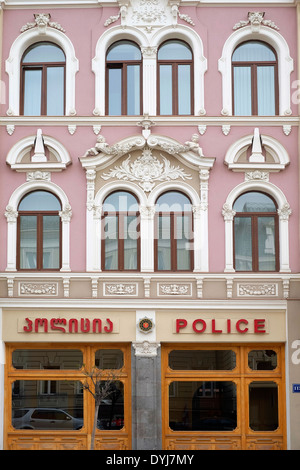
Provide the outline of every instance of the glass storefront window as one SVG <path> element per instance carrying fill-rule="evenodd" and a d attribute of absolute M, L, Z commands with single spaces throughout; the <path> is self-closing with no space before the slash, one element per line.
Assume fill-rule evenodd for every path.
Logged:
<path fill-rule="evenodd" d="M 234 351 L 230 350 L 172 350 L 169 355 L 169 367 L 173 370 L 233 370 L 236 366 L 236 355 Z"/>
<path fill-rule="evenodd" d="M 63 350 L 53 349 L 41 349 L 23 350 L 14 350 L 12 354 L 12 365 L 16 369 L 52 370 L 79 370 L 83 364 L 83 355 L 80 350 L 62 349 Z"/>
<path fill-rule="evenodd" d="M 95 354 L 95 364 L 97 368 L 102 369 L 119 369 L 123 367 L 124 363 L 123 353 L 122 350 L 114 349 L 100 349 L 102 350 L 97 350 Z"/>
<path fill-rule="evenodd" d="M 68 381 L 64 380 L 18 380 L 12 383 L 12 424 L 15 429 L 48 430 L 80 430 L 83 426 L 83 391 L 81 382 L 72 380 Z"/>
<path fill-rule="evenodd" d="M 119 430 L 123 428 L 124 424 L 124 386 L 122 382 L 118 381 L 111 382 L 109 387 L 110 391 L 108 397 L 103 400 L 100 405 L 98 415 L 97 428 L 103 430 Z M 106 381 L 102 381 L 100 385 L 105 386 Z"/>
<path fill-rule="evenodd" d="M 272 370 L 276 369 L 277 365 L 277 355 L 275 351 L 271 350 L 253 350 L 249 352 L 248 357 L 248 365 L 251 370 Z"/>
<path fill-rule="evenodd" d="M 169 425 L 172 430 L 177 431 L 231 431 L 235 429 L 237 424 L 237 405 L 236 401 L 237 397 L 236 384 L 231 381 L 174 381 L 169 386 Z"/>
<path fill-rule="evenodd" d="M 277 429 L 279 424 L 278 419 L 278 386 L 275 382 L 267 381 L 263 381 L 261 382 L 253 382 L 249 384 L 249 422 L 250 428 L 254 431 L 273 431 Z"/>

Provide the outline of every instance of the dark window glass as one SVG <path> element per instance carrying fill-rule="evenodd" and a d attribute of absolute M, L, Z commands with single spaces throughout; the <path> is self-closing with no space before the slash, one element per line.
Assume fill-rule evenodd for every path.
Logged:
<path fill-rule="evenodd" d="M 254 431 L 275 431 L 278 427 L 278 385 L 273 382 L 263 381 L 265 382 L 252 382 L 249 386 L 249 420 L 250 428 Z"/>
<path fill-rule="evenodd" d="M 278 218 L 274 201 L 265 194 L 257 192 L 250 192 L 242 195 L 234 202 L 233 209 L 236 213 L 234 220 L 234 235 L 235 267 L 236 271 L 277 271 L 279 266 L 278 251 Z"/>
<path fill-rule="evenodd" d="M 65 88 L 65 56 L 63 51 L 56 45 L 52 43 L 40 42 L 29 47 L 23 57 L 21 66 L 22 72 L 22 84 L 21 88 L 23 97 L 22 102 L 22 114 L 31 116 L 40 115 L 47 115 L 60 116 L 64 114 Z"/>
<path fill-rule="evenodd" d="M 108 92 L 107 107 L 107 115 L 141 115 L 141 65 L 142 61 L 140 48 L 135 43 L 128 41 L 118 41 L 111 46 L 108 50 L 106 59 L 107 75 L 107 88 Z"/>
<path fill-rule="evenodd" d="M 82 384 L 78 381 L 70 381 L 64 380 L 60 381 L 44 380 L 17 380 L 12 385 L 12 424 L 15 429 L 46 430 L 77 430 L 82 428 L 83 424 L 83 395 Z"/>
<path fill-rule="evenodd" d="M 61 349 L 63 350 L 51 349 L 52 350 L 44 349 L 23 350 L 19 349 L 12 352 L 12 364 L 17 369 L 21 369 L 54 370 L 61 370 L 80 369 L 83 364 L 83 356 L 81 351 L 77 350 Z"/>
<path fill-rule="evenodd" d="M 121 350 L 115 349 L 101 349 L 96 351 L 95 356 L 95 363 L 98 369 L 120 369 L 124 364 L 123 353 Z"/>
<path fill-rule="evenodd" d="M 187 44 L 179 40 L 169 40 L 160 47 L 158 53 L 158 68 L 159 90 L 158 98 L 159 110 L 159 115 L 189 115 L 193 113 L 193 109 L 192 99 L 193 94 L 192 85 L 193 59 L 191 49 Z"/>
<path fill-rule="evenodd" d="M 237 421 L 236 400 L 237 393 L 235 383 L 228 381 L 174 381 L 169 386 L 169 425 L 172 430 L 177 431 L 231 431 L 235 429 Z"/>
<path fill-rule="evenodd" d="M 171 369 L 176 370 L 233 370 L 236 366 L 236 355 L 234 351 L 228 350 L 175 350 L 170 352 L 169 357 L 169 365 Z"/>
<path fill-rule="evenodd" d="M 132 194 L 122 191 L 110 194 L 105 200 L 103 204 L 102 235 L 102 246 L 104 254 L 102 265 L 104 270 L 135 271 L 139 269 L 139 223 L 138 201 Z"/>
<path fill-rule="evenodd" d="M 277 74 L 277 60 L 276 55 L 271 47 L 262 42 L 256 41 L 249 41 L 238 46 L 235 50 L 232 57 L 233 71 L 233 79 L 234 91 L 233 95 L 234 105 L 234 115 L 251 115 L 270 116 L 278 114 L 278 97 Z"/>
<path fill-rule="evenodd" d="M 248 365 L 251 370 L 272 370 L 276 369 L 277 365 L 277 355 L 275 351 L 271 350 L 253 350 L 249 352 L 248 357 Z"/>
<path fill-rule="evenodd" d="M 124 428 L 124 386 L 122 382 L 118 381 L 110 381 L 108 389 L 108 396 L 102 400 L 99 408 L 97 425 L 98 429 L 105 430 L 118 430 Z M 100 386 L 105 387 L 107 383 L 106 381 L 102 381 Z"/>

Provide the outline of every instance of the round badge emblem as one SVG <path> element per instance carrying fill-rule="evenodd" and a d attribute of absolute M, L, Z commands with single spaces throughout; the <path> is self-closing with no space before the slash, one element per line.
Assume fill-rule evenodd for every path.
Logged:
<path fill-rule="evenodd" d="M 153 323 L 151 319 L 147 318 L 144 318 L 139 321 L 139 328 L 142 332 L 147 333 L 151 331 L 153 327 Z"/>

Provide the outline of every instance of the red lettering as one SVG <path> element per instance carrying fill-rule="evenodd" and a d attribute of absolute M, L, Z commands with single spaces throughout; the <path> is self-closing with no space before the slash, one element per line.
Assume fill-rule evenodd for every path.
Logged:
<path fill-rule="evenodd" d="M 66 325 L 66 319 L 60 318 L 52 318 L 50 321 L 51 329 L 54 330 L 58 330 L 63 332 L 64 333 L 66 332 L 65 327 L 61 326 L 57 326 L 57 324 L 60 325 Z"/>
<path fill-rule="evenodd" d="M 74 332 L 77 333 L 78 333 L 78 320 L 76 319 L 70 319 L 69 324 L 69 333 L 73 333 L 73 323 L 74 325 Z"/>
<path fill-rule="evenodd" d="M 182 319 L 177 319 L 176 322 L 176 333 L 179 333 L 180 329 L 185 328 L 187 325 L 187 321 Z"/>
<path fill-rule="evenodd" d="M 212 333 L 222 333 L 222 330 L 216 330 L 215 325 L 216 320 L 214 318 L 212 321 Z"/>
<path fill-rule="evenodd" d="M 93 333 L 96 333 L 96 328 L 98 325 L 98 333 L 101 333 L 102 331 L 102 323 L 100 319 L 94 319 L 93 322 Z"/>
<path fill-rule="evenodd" d="M 90 320 L 88 319 L 81 319 L 81 332 L 86 333 L 88 333 L 90 330 Z"/>
<path fill-rule="evenodd" d="M 38 318 L 36 319 L 35 320 L 35 332 L 38 332 L 38 329 L 39 325 L 43 326 L 44 324 L 44 332 L 48 332 L 48 323 L 47 319 L 43 318 L 42 319 Z"/>
<path fill-rule="evenodd" d="M 192 326 L 194 331 L 197 333 L 201 333 L 205 331 L 206 329 L 206 323 L 205 321 L 201 319 L 198 319 L 194 321 Z M 202 324 L 202 328 L 201 330 L 197 329 L 197 324 L 200 323 Z"/>
<path fill-rule="evenodd" d="M 107 319 L 106 318 L 107 324 L 108 322 L 109 327 L 105 326 L 104 329 L 105 332 L 109 333 L 113 331 L 113 322 L 111 320 Z"/>
<path fill-rule="evenodd" d="M 227 319 L 227 333 L 231 333 L 231 320 L 229 319 Z"/>
<path fill-rule="evenodd" d="M 254 322 L 254 333 L 266 333 L 265 326 L 265 319 L 255 319 Z"/>
<path fill-rule="evenodd" d="M 248 328 L 241 329 L 240 326 L 243 322 L 243 324 L 248 325 L 248 321 L 244 319 L 240 319 L 242 320 L 238 320 L 236 324 L 236 328 L 239 333 L 246 333 L 248 330 Z"/>
<path fill-rule="evenodd" d="M 33 323 L 29 318 L 26 318 L 25 321 L 27 321 L 28 325 L 26 326 L 24 326 L 23 330 L 26 332 L 30 332 L 32 331 L 32 327 Z"/>

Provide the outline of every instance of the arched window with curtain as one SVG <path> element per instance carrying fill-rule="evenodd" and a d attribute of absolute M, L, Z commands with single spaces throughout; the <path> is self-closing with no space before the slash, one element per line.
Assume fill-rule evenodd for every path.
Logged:
<path fill-rule="evenodd" d="M 190 199 L 184 194 L 178 191 L 169 191 L 160 195 L 156 202 L 156 210 L 155 251 L 155 271 L 191 271 L 193 268 L 193 232 L 192 205 Z"/>
<path fill-rule="evenodd" d="M 269 195 L 255 191 L 242 194 L 236 200 L 232 208 L 236 213 L 234 219 L 234 249 L 235 271 L 251 271 L 255 272 L 274 271 L 279 271 L 279 236 L 277 207 L 273 199 Z"/>
<path fill-rule="evenodd" d="M 161 45 L 158 51 L 158 114 L 163 115 L 193 115 L 193 56 L 191 48 L 184 41 L 177 40 L 168 40 Z"/>
<path fill-rule="evenodd" d="M 257 115 L 260 116 L 272 116 L 279 114 L 278 70 L 278 64 L 276 52 L 270 45 L 260 41 L 249 41 L 239 45 L 233 53 L 232 58 L 233 94 L 233 103 L 234 115 L 241 116 Z"/>
<path fill-rule="evenodd" d="M 17 247 L 17 266 L 19 270 L 59 270 L 61 266 L 61 222 L 59 212 L 61 209 L 61 204 L 58 198 L 53 194 L 47 191 L 40 190 L 36 190 L 25 195 L 20 202 L 18 209 L 18 224 Z"/>
<path fill-rule="evenodd" d="M 141 68 L 142 62 L 141 51 L 136 43 L 126 40 L 122 40 L 116 42 L 110 46 L 107 52 L 106 59 L 106 115 L 142 115 L 142 90 L 141 79 L 142 75 Z"/>
<path fill-rule="evenodd" d="M 102 226 L 102 270 L 107 271 L 138 271 L 140 268 L 140 231 L 139 204 L 137 199 L 132 193 L 124 191 L 116 191 L 107 196 L 103 203 Z"/>
<path fill-rule="evenodd" d="M 23 55 L 21 66 L 21 114 L 28 116 L 37 116 L 41 115 L 56 116 L 60 116 L 65 114 L 65 73 L 66 59 L 63 50 L 55 44 L 50 42 L 38 42 L 29 47 Z"/>

